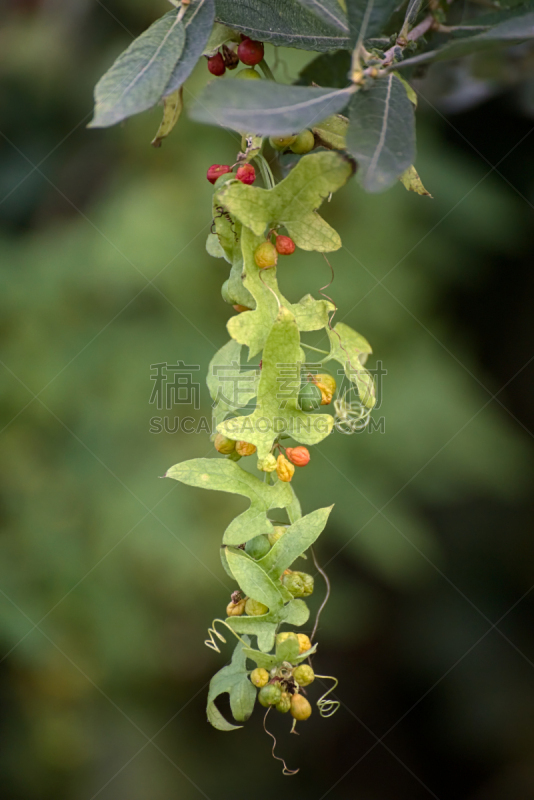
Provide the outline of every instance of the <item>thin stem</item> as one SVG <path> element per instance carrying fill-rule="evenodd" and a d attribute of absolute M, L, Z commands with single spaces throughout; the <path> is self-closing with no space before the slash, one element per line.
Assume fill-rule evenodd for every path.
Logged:
<path fill-rule="evenodd" d="M 319 624 L 320 616 L 329 599 L 331 588 L 330 581 L 325 571 L 322 569 L 317 560 L 314 548 L 310 548 L 315 567 L 322 576 L 325 582 L 327 591 L 325 596 L 317 612 L 314 627 L 309 641 L 313 642 Z"/>
<path fill-rule="evenodd" d="M 268 80 L 276 82 L 276 79 L 273 73 L 264 58 L 260 63 L 259 66 L 265 76 Z"/>
<path fill-rule="evenodd" d="M 301 346 L 305 348 L 321 354 L 328 355 L 330 355 L 330 352 L 326 351 L 323 350 L 307 344 L 305 344 L 301 342 Z"/>
<path fill-rule="evenodd" d="M 263 181 L 267 189 L 272 189 L 275 185 L 275 180 L 269 165 L 267 161 L 263 155 L 260 152 L 255 158 L 259 166 Z"/>

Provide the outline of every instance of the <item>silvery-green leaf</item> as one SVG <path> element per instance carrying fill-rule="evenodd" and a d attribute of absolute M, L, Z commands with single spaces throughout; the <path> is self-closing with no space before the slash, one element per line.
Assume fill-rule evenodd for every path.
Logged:
<path fill-rule="evenodd" d="M 185 43 L 179 59 L 174 68 L 164 91 L 164 95 L 168 95 L 181 86 L 189 76 L 201 56 L 209 38 L 213 23 L 215 14 L 214 0 L 191 0 L 182 19 L 185 33 Z"/>
<path fill-rule="evenodd" d="M 222 715 L 215 704 L 216 697 L 224 693 L 229 693 L 232 713 L 237 721 L 246 721 L 252 712 L 256 696 L 256 690 L 248 678 L 246 666 L 246 649 L 242 643 L 238 642 L 234 651 L 230 665 L 224 667 L 215 674 L 210 682 L 207 703 L 207 714 L 209 722 L 217 729 L 225 731 L 234 730 L 242 726 L 236 726 L 228 722 Z"/>
<path fill-rule="evenodd" d="M 124 119 L 154 106 L 162 96 L 175 66 L 182 52 L 185 41 L 185 32 L 182 22 L 178 20 L 178 12 L 173 10 L 158 20 L 131 44 L 99 81 L 95 88 L 95 108 L 93 120 L 89 123 L 89 127 L 106 127 L 117 123 Z"/>
<path fill-rule="evenodd" d="M 407 96 L 404 86 L 395 75 L 391 74 L 373 81 L 369 88 L 358 91 L 353 97 L 349 109 L 350 122 L 347 134 L 347 149 L 354 157 L 358 163 L 357 180 L 368 192 L 380 192 L 390 187 L 397 179 L 415 160 L 415 127 L 413 106 Z"/>
<path fill-rule="evenodd" d="M 348 21 L 349 21 L 351 46 L 353 49 L 357 42 L 377 35 L 382 32 L 385 25 L 389 20 L 396 6 L 398 5 L 397 0 L 346 0 Z"/>
<path fill-rule="evenodd" d="M 199 458 L 177 464 L 169 469 L 165 476 L 179 481 L 190 486 L 238 494 L 249 498 L 251 502 L 250 508 L 235 518 L 226 529 L 223 539 L 225 544 L 240 544 L 260 534 L 267 534 L 272 531 L 272 526 L 267 517 L 267 511 L 276 508 L 284 508 L 293 501 L 289 485 L 278 482 L 271 487 L 258 478 L 242 469 L 237 463 L 227 459 L 217 459 Z"/>
<path fill-rule="evenodd" d="M 347 105 L 353 92 L 351 87 L 342 90 L 336 89 L 285 85 L 269 81 L 214 80 L 209 83 L 190 109 L 190 115 L 194 120 L 208 124 L 231 128 L 240 132 L 254 131 L 258 135 L 285 135 L 311 127 L 330 115 L 338 113 Z"/>
<path fill-rule="evenodd" d="M 216 0 L 216 16 L 218 21 L 254 39 L 275 44 L 308 50 L 325 51 L 346 47 L 348 43 L 348 27 L 345 15 L 336 0 Z"/>
<path fill-rule="evenodd" d="M 472 53 L 499 47 L 511 46 L 534 38 L 534 11 L 526 14 L 508 19 L 477 35 L 460 38 L 449 42 L 439 49 L 426 52 L 412 57 L 395 65 L 395 69 L 401 69 L 423 63 L 458 58 Z"/>

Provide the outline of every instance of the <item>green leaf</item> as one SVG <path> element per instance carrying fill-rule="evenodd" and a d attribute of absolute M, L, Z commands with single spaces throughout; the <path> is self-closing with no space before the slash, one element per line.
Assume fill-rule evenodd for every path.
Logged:
<path fill-rule="evenodd" d="M 341 48 L 348 46 L 348 27 L 344 13 L 334 0 L 216 0 L 216 16 L 218 21 L 254 39 L 275 44 L 308 50 L 325 51 Z"/>
<path fill-rule="evenodd" d="M 268 607 L 271 612 L 279 612 L 283 605 L 280 582 L 276 585 L 273 580 L 262 568 L 257 562 L 241 550 L 227 550 L 227 557 L 229 566 L 242 591 L 249 597 L 262 603 Z"/>
<path fill-rule="evenodd" d="M 422 5 L 422 0 L 409 0 L 400 36 L 405 37 L 414 26 L 418 15 Z"/>
<path fill-rule="evenodd" d="M 322 87 L 326 86 L 340 89 L 346 87 L 349 82 L 349 73 L 351 65 L 351 54 L 347 51 L 341 50 L 331 53 L 325 53 L 320 55 L 304 67 L 300 72 L 296 84 L 308 86 L 314 84 Z"/>
<path fill-rule="evenodd" d="M 246 658 L 255 662 L 258 667 L 263 667 L 268 670 L 280 664 L 280 660 L 276 654 L 269 654 L 261 652 L 249 647 L 245 647 L 244 651 Z M 315 653 L 317 649 L 317 644 L 314 644 L 311 649 L 291 659 L 291 663 L 296 665 L 303 662 L 311 655 Z"/>
<path fill-rule="evenodd" d="M 362 43 L 364 39 L 380 34 L 391 16 L 396 6 L 398 5 L 397 0 L 347 0 L 347 13 L 350 29 L 350 37 L 351 47 L 354 48 L 358 41 Z"/>
<path fill-rule="evenodd" d="M 319 330 L 326 326 L 329 314 L 333 308 L 332 304 L 325 300 L 316 300 L 307 295 L 297 304 L 290 304 L 279 291 L 276 279 L 276 269 L 260 270 L 254 260 L 254 251 L 265 238 L 255 236 L 248 228 L 244 228 L 241 241 L 243 253 L 243 290 L 250 293 L 254 301 L 248 304 L 256 308 L 252 311 L 244 312 L 230 318 L 227 324 L 228 330 L 233 339 L 249 347 L 249 358 L 257 354 L 264 346 L 278 312 L 278 301 L 291 310 L 295 317 L 299 329 L 304 331 Z M 231 274 L 241 270 L 241 263 L 236 261 Z"/>
<path fill-rule="evenodd" d="M 274 508 L 286 508 L 292 501 L 290 486 L 279 482 L 271 487 L 258 478 L 243 470 L 237 463 L 227 459 L 218 459 L 198 458 L 178 464 L 170 468 L 165 476 L 191 486 L 242 495 L 249 498 L 251 502 L 250 508 L 235 518 L 226 529 L 223 539 L 223 543 L 238 545 L 260 534 L 266 534 L 272 531 L 272 526 L 268 519 L 266 512 Z"/>
<path fill-rule="evenodd" d="M 302 517 L 301 505 L 296 495 L 293 487 L 291 485 L 291 490 L 293 498 L 291 504 L 287 507 L 287 511 L 290 522 L 294 523 Z"/>
<path fill-rule="evenodd" d="M 242 371 L 240 367 L 240 359 L 242 346 L 235 340 L 231 340 L 219 350 L 212 359 L 208 368 L 207 383 L 210 394 L 214 404 L 212 413 L 215 427 L 224 420 L 226 414 L 245 406 L 256 396 L 259 379 L 259 370 L 250 370 Z"/>
<path fill-rule="evenodd" d="M 275 580 L 279 578 L 286 569 L 290 568 L 294 561 L 314 543 L 324 529 L 333 506 L 316 510 L 298 520 L 287 529 L 285 534 L 276 542 L 268 553 L 256 563 L 263 569 Z"/>
<path fill-rule="evenodd" d="M 368 408 L 372 408 L 376 403 L 375 386 L 372 376 L 363 366 L 367 360 L 368 354 L 372 353 L 372 349 L 365 338 L 344 323 L 338 323 L 333 330 L 328 330 L 331 347 L 330 359 L 338 361 L 343 367 L 346 375 L 352 383 L 356 385 L 362 404 Z"/>
<path fill-rule="evenodd" d="M 346 149 L 346 136 L 349 122 L 347 118 L 342 115 L 335 115 L 328 118 L 321 123 L 313 127 L 312 130 L 320 144 L 330 149 L 341 150 Z"/>
<path fill-rule="evenodd" d="M 295 599 L 285 606 L 286 612 L 285 618 L 282 621 L 287 624 L 293 626 L 302 626 L 308 621 L 310 614 L 309 609 L 303 599 Z"/>
<path fill-rule="evenodd" d="M 207 237 L 206 244 L 206 250 L 209 255 L 216 258 L 226 258 L 225 253 L 220 243 L 219 238 L 215 233 L 209 233 Z"/>
<path fill-rule="evenodd" d="M 345 184 L 353 172 L 353 167 L 349 160 L 340 153 L 322 152 L 304 156 L 286 178 L 269 190 L 233 182 L 222 187 L 217 194 L 218 201 L 233 215 L 258 236 L 263 235 L 268 225 L 278 223 L 287 228 L 289 234 L 300 249 L 327 252 L 339 249 L 341 245 L 340 236 L 315 212 L 325 198 Z"/>
<path fill-rule="evenodd" d="M 105 127 L 113 125 L 128 117 L 152 107 L 160 100 L 168 83 L 175 65 L 180 57 L 185 43 L 185 31 L 182 23 L 178 18 L 178 12 L 173 10 L 161 18 L 131 44 L 99 81 L 95 88 L 95 107 L 94 116 L 88 127 Z"/>
<path fill-rule="evenodd" d="M 396 180 L 415 160 L 415 129 L 413 105 L 408 98 L 404 86 L 396 76 L 389 75 L 375 80 L 368 89 L 357 92 L 352 99 L 349 110 L 350 123 L 347 135 L 347 147 L 358 163 L 357 180 L 368 192 L 380 192 L 390 187 Z"/>
<path fill-rule="evenodd" d="M 472 53 L 495 48 L 510 46 L 534 38 L 534 11 L 526 14 L 508 19 L 486 31 L 474 36 L 459 38 L 449 42 L 440 49 L 429 51 L 405 60 L 395 65 L 395 70 L 427 62 L 445 60 L 461 57 Z"/>
<path fill-rule="evenodd" d="M 187 8 L 182 20 L 185 33 L 185 43 L 179 59 L 175 65 L 164 91 L 164 95 L 168 95 L 181 86 L 189 76 L 201 56 L 210 36 L 215 14 L 214 0 L 192 0 Z"/>
<path fill-rule="evenodd" d="M 183 103 L 182 90 L 178 89 L 163 99 L 164 107 L 163 119 L 154 138 L 151 143 L 156 148 L 161 147 L 162 141 L 170 134 L 177 123 L 183 108 Z"/>
<path fill-rule="evenodd" d="M 414 166 L 412 164 L 399 178 L 399 179 L 403 185 L 408 191 L 412 191 L 420 195 L 430 197 L 432 200 L 432 195 L 425 188 Z"/>
<path fill-rule="evenodd" d="M 306 444 L 315 444 L 324 439 L 332 430 L 333 418 L 327 414 L 309 414 L 299 409 L 297 400 L 300 384 L 300 365 L 298 361 L 300 353 L 300 342 L 298 328 L 294 317 L 288 309 L 281 307 L 276 320 L 267 339 L 263 353 L 262 368 L 258 390 L 256 410 L 250 415 L 228 420 L 218 426 L 218 431 L 233 439 L 242 439 L 256 445 L 259 459 L 264 459 L 271 451 L 275 438 L 280 434 L 286 432 L 299 442 Z"/>
<path fill-rule="evenodd" d="M 210 681 L 207 703 L 207 713 L 208 721 L 217 729 L 227 731 L 238 729 L 243 726 L 236 726 L 228 722 L 222 715 L 215 704 L 216 698 L 222 694 L 229 693 L 231 710 L 234 717 L 237 721 L 246 721 L 252 713 L 256 697 L 256 690 L 248 678 L 246 666 L 246 652 L 248 648 L 244 647 L 242 643 L 238 642 L 232 656 L 231 663 L 217 672 Z"/>
<path fill-rule="evenodd" d="M 258 647 L 263 652 L 268 652 L 273 648 L 277 627 L 279 623 L 279 619 L 273 620 L 273 614 L 269 614 L 256 617 L 240 616 L 227 618 L 226 622 L 236 633 L 254 635 L 257 637 Z"/>
<path fill-rule="evenodd" d="M 298 640 L 296 638 L 289 638 L 281 642 L 278 642 L 276 646 L 276 657 L 280 662 L 285 661 L 293 662 L 298 657 L 300 650 L 300 646 Z"/>
<path fill-rule="evenodd" d="M 336 89 L 285 85 L 269 81 L 248 81 L 230 80 L 222 82 L 215 80 L 208 84 L 190 109 L 190 115 L 194 120 L 208 124 L 215 124 L 242 132 L 252 131 L 262 135 L 285 135 L 310 127 L 325 118 L 342 110 L 348 103 L 353 92 L 352 87 L 340 90 Z"/>

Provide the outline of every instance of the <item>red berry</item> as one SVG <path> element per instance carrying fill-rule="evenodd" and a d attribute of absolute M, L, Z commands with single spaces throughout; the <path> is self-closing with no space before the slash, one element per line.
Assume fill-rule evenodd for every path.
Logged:
<path fill-rule="evenodd" d="M 286 448 L 286 455 L 289 460 L 293 464 L 300 467 L 305 466 L 309 463 L 310 459 L 310 454 L 307 448 L 302 446 L 298 446 L 294 448 Z"/>
<path fill-rule="evenodd" d="M 221 76 L 225 73 L 226 67 L 222 56 L 218 51 L 214 56 L 210 57 L 207 62 L 210 73 L 216 76 Z"/>
<path fill-rule="evenodd" d="M 275 245 L 279 254 L 284 255 L 288 255 L 292 254 L 295 250 L 295 243 L 290 237 L 282 235 L 277 235 Z"/>
<path fill-rule="evenodd" d="M 244 164 L 238 168 L 236 174 L 236 178 L 245 184 L 249 185 L 254 183 L 256 176 L 254 167 L 250 164 Z"/>
<path fill-rule="evenodd" d="M 263 60 L 264 54 L 264 48 L 263 43 L 246 38 L 239 44 L 237 52 L 238 56 L 242 63 L 246 64 L 248 66 L 254 66 L 258 64 Z"/>
<path fill-rule="evenodd" d="M 230 166 L 226 165 L 222 165 L 214 164 L 208 169 L 207 174 L 207 178 L 210 183 L 215 184 L 216 181 L 220 176 L 230 172 L 231 170 Z"/>

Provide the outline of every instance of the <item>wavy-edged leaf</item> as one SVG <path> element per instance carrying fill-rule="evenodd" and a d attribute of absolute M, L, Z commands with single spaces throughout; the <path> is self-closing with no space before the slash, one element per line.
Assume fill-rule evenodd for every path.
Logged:
<path fill-rule="evenodd" d="M 327 51 L 348 46 L 348 27 L 346 18 L 340 6 L 333 0 L 216 0 L 216 17 L 218 21 L 254 39 L 275 44 L 308 50 Z"/>
<path fill-rule="evenodd" d="M 208 721 L 216 728 L 223 731 L 235 730 L 241 727 L 229 723 L 220 712 L 215 704 L 216 698 L 222 694 L 229 693 L 231 710 L 234 717 L 237 721 L 246 721 L 252 713 L 256 697 L 256 690 L 248 678 L 246 666 L 246 647 L 239 641 L 232 656 L 231 663 L 220 670 L 211 678 L 207 702 L 207 713 Z"/>
<path fill-rule="evenodd" d="M 398 4 L 397 0 L 346 0 L 347 10 L 347 15 L 350 28 L 350 38 L 351 46 L 353 49 L 358 41 L 363 42 L 364 39 L 375 36 L 382 32 L 385 25 L 389 20 L 395 8 Z"/>
<path fill-rule="evenodd" d="M 302 517 L 302 512 L 300 502 L 293 488 L 290 483 L 293 498 L 291 504 L 287 508 L 287 512 L 290 522 L 293 523 Z"/>
<path fill-rule="evenodd" d="M 300 339 L 297 325 L 294 317 L 288 309 L 281 307 L 265 345 L 262 362 L 262 369 L 258 389 L 256 410 L 250 416 L 243 416 L 225 421 L 218 426 L 219 431 L 230 438 L 244 440 L 256 445 L 259 459 L 263 459 L 270 453 L 274 441 L 279 434 L 286 432 L 297 441 L 306 444 L 315 444 L 321 441 L 332 431 L 333 419 L 329 414 L 310 414 L 301 410 L 298 406 L 298 395 L 300 384 Z"/>
<path fill-rule="evenodd" d="M 369 408 L 374 407 L 376 400 L 375 386 L 371 374 L 364 368 L 368 355 L 372 352 L 372 348 L 364 337 L 345 324 L 340 322 L 331 330 L 327 330 L 331 347 L 329 359 L 338 361 L 343 367 L 346 375 L 352 383 L 356 385 L 362 404 Z"/>
<path fill-rule="evenodd" d="M 281 621 L 289 625 L 298 627 L 303 625 L 308 621 L 310 614 L 309 609 L 303 599 L 295 599 L 285 606 L 286 612 L 285 618 Z"/>
<path fill-rule="evenodd" d="M 261 559 L 257 563 L 275 580 L 281 576 L 285 569 L 290 568 L 294 561 L 314 543 L 324 529 L 333 506 L 318 509 L 301 518 L 288 528 L 283 536 L 278 539 L 267 554 Z"/>
<path fill-rule="evenodd" d="M 346 375 L 356 387 L 362 404 L 368 408 L 372 408 L 376 402 L 376 391 L 373 377 L 363 366 L 367 360 L 368 354 L 372 353 L 371 347 L 364 337 L 343 323 L 338 323 L 333 330 L 328 331 L 331 347 L 330 359 L 338 361 L 343 367 Z"/>
<path fill-rule="evenodd" d="M 534 11 L 520 16 L 515 16 L 496 25 L 488 30 L 476 35 L 457 39 L 449 42 L 441 48 L 414 56 L 395 65 L 395 69 L 402 69 L 426 62 L 446 60 L 462 57 L 479 51 L 514 45 L 534 38 Z"/>
<path fill-rule="evenodd" d="M 94 116 L 88 127 L 105 127 L 113 125 L 124 119 L 154 106 L 162 96 L 185 44 L 185 33 L 183 24 L 178 18 L 178 12 L 174 9 L 158 20 L 130 45 L 98 82 L 95 88 L 95 105 Z"/>
<path fill-rule="evenodd" d="M 262 603 L 268 607 L 271 613 L 279 612 L 283 605 L 283 598 L 280 590 L 281 584 L 277 585 L 257 562 L 241 550 L 228 550 L 227 557 L 229 566 L 242 591 L 249 597 Z"/>
<path fill-rule="evenodd" d="M 248 228 L 244 228 L 241 241 L 243 254 L 243 288 L 252 295 L 254 310 L 241 313 L 229 319 L 227 326 L 229 332 L 233 339 L 249 347 L 249 359 L 257 354 L 264 346 L 278 312 L 278 301 L 291 310 L 295 317 L 299 330 L 305 331 L 318 330 L 326 326 L 328 317 L 333 308 L 332 304 L 325 300 L 315 300 L 308 295 L 296 304 L 290 304 L 279 291 L 276 279 L 276 269 L 260 270 L 254 260 L 255 249 L 265 238 L 255 236 Z M 241 265 L 236 260 L 233 270 L 241 269 Z"/>
<path fill-rule="evenodd" d="M 206 380 L 213 403 L 213 419 L 216 427 L 222 421 L 228 412 L 233 412 L 245 406 L 256 396 L 259 377 L 259 370 L 241 370 L 240 361 L 242 345 L 231 339 L 215 355 L 210 362 Z"/>
<path fill-rule="evenodd" d="M 154 138 L 151 143 L 156 148 L 161 147 L 163 140 L 168 137 L 177 123 L 183 108 L 183 101 L 182 90 L 181 88 L 174 91 L 163 99 L 164 109 L 162 121 Z"/>
<path fill-rule="evenodd" d="M 285 85 L 269 81 L 252 81 L 229 80 L 222 82 L 215 80 L 208 84 L 190 109 L 190 116 L 198 122 L 230 128 L 242 132 L 252 131 L 262 135 L 285 135 L 311 127 L 325 118 L 342 110 L 348 103 L 353 91 L 351 87 L 344 89 L 335 89 Z"/>
<path fill-rule="evenodd" d="M 368 89 L 358 91 L 352 99 L 349 109 L 350 123 L 347 134 L 347 149 L 357 160 L 359 167 L 357 174 L 358 181 L 368 192 L 380 192 L 394 184 L 396 180 L 415 160 L 415 127 L 413 106 L 407 96 L 404 86 L 396 75 L 389 75 L 375 80 Z"/>
<path fill-rule="evenodd" d="M 190 75 L 198 60 L 201 56 L 210 36 L 215 16 L 215 7 L 214 0 L 191 0 L 182 19 L 185 33 L 185 43 L 179 59 L 175 65 L 164 91 L 164 95 L 170 94 L 180 87 Z"/>
<path fill-rule="evenodd" d="M 165 476 L 191 486 L 242 495 L 249 498 L 251 502 L 249 509 L 235 518 L 226 529 L 223 539 L 224 543 L 238 545 L 260 534 L 267 534 L 272 531 L 272 526 L 267 517 L 267 511 L 276 508 L 286 508 L 293 500 L 289 485 L 278 482 L 274 486 L 269 486 L 261 480 L 245 471 L 236 462 L 226 459 L 217 459 L 199 458 L 177 464 L 170 468 Z"/>
<path fill-rule="evenodd" d="M 339 235 L 315 211 L 329 195 L 343 186 L 353 173 L 353 166 L 349 159 L 337 152 L 320 152 L 303 157 L 285 179 L 269 190 L 234 182 L 224 185 L 217 194 L 218 201 L 229 210 L 231 214 L 258 236 L 262 235 L 269 224 L 278 223 L 284 226 L 300 249 L 327 252 L 339 249 L 341 242 Z"/>
<path fill-rule="evenodd" d="M 292 626 L 302 626 L 308 621 L 310 614 L 309 609 L 304 601 L 300 599 L 294 599 L 289 602 L 278 612 L 255 617 L 241 616 L 227 618 L 226 623 L 237 633 L 257 636 L 258 648 L 263 652 L 268 652 L 273 648 L 277 629 L 280 623 L 285 623 Z"/>

